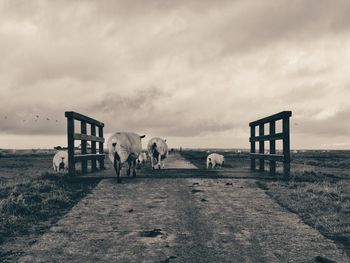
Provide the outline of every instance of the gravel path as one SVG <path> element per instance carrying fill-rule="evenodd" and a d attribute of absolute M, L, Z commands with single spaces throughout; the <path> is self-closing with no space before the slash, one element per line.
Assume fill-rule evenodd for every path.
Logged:
<path fill-rule="evenodd" d="M 337 248 L 333 242 L 323 237 L 319 232 L 302 222 L 297 215 L 289 212 L 276 203 L 261 189 L 256 186 L 255 180 L 204 178 L 171 178 L 170 174 L 165 178 L 137 178 L 123 181 L 123 184 L 116 184 L 115 179 L 105 179 L 86 197 L 40 239 L 19 262 L 225 262 L 321 262 L 314 261 L 317 256 L 340 262 L 349 262 L 343 251 Z M 168 161 L 168 168 L 193 168 L 191 164 L 174 154 Z M 145 173 L 153 172 L 148 169 Z"/>

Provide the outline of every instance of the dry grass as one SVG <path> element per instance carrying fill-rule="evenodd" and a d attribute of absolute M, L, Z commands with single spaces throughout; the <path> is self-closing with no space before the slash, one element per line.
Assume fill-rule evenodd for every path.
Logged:
<path fill-rule="evenodd" d="M 340 150 L 336 151 L 309 151 L 294 153 L 292 155 L 292 163 L 299 164 L 315 166 L 329 168 L 338 168 L 345 169 L 350 168 L 350 151 L 343 150 L 343 151 Z"/>
<path fill-rule="evenodd" d="M 62 176 L 53 175 L 48 173 L 44 173 L 40 176 L 36 176 L 30 179 L 12 180 L 7 183 L 3 181 L 0 186 L 0 259 L 12 261 L 22 251 L 15 251 L 6 249 L 8 242 L 16 243 L 16 239 L 23 240 L 23 237 L 30 236 L 37 236 L 45 232 L 50 226 L 61 218 L 66 213 L 97 184 L 99 180 L 94 180 L 74 181 Z"/>
<path fill-rule="evenodd" d="M 259 182 L 258 184 L 273 198 L 282 206 L 299 215 L 304 222 L 317 229 L 324 235 L 329 238 L 334 240 L 347 251 L 350 256 L 350 180 L 344 180 L 334 181 L 322 180 L 324 181 L 306 182 L 298 182 L 294 181 L 284 182 L 279 181 L 273 182 Z"/>

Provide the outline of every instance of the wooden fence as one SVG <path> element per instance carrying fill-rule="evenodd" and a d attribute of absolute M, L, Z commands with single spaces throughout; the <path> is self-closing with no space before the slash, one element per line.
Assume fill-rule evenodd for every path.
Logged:
<path fill-rule="evenodd" d="M 88 167 L 88 161 L 91 161 L 91 171 L 93 172 L 97 171 L 97 160 L 99 163 L 99 168 L 104 170 L 104 160 L 105 156 L 103 146 L 105 140 L 103 136 L 103 131 L 104 123 L 98 121 L 91 118 L 78 113 L 72 111 L 64 112 L 67 119 L 68 152 L 68 159 L 69 175 L 76 175 L 76 169 L 75 165 L 77 162 L 81 162 L 81 173 L 83 174 L 87 173 Z M 81 143 L 81 154 L 75 154 L 75 141 L 80 139 Z M 75 130 L 75 121 L 80 121 L 81 132 L 76 134 Z M 87 154 L 87 143 L 89 140 L 91 143 L 91 153 Z M 87 135 L 87 127 L 88 123 L 90 126 L 91 135 Z M 96 129 L 98 129 L 98 136 L 96 136 Z M 98 142 L 98 154 L 96 145 Z"/>
<path fill-rule="evenodd" d="M 283 170 L 286 177 L 290 175 L 290 118 L 292 115 L 292 111 L 284 111 L 249 123 L 250 129 L 250 147 L 251 169 L 256 170 L 256 159 L 260 160 L 259 161 L 259 170 L 264 172 L 265 166 L 265 160 L 269 160 L 270 174 L 273 175 L 276 173 L 276 161 L 283 162 L 284 168 Z M 283 149 L 282 154 L 276 154 L 276 140 L 283 140 Z M 278 120 L 282 120 L 282 132 L 276 134 L 276 121 L 280 121 Z M 264 148 L 265 141 L 269 141 L 269 154 L 265 154 L 265 146 Z M 265 134 L 264 129 L 266 123 L 270 124 L 269 125 L 269 134 Z M 259 153 L 256 152 L 256 142 L 260 143 L 259 144 Z M 259 127 L 259 133 L 257 137 L 255 133 L 256 127 Z"/>

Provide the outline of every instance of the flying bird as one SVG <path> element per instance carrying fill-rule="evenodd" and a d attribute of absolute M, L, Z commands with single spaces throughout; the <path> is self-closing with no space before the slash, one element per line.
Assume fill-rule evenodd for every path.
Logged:
<path fill-rule="evenodd" d="M 45 119 L 49 121 L 51 119 L 47 118 Z"/>
<path fill-rule="evenodd" d="M 35 115 L 37 119 L 38 117 L 39 119 L 39 115 Z"/>

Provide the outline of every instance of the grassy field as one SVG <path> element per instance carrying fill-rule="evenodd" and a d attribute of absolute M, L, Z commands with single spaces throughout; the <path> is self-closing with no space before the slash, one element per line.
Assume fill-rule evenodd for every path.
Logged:
<path fill-rule="evenodd" d="M 350 255 L 350 177 L 347 170 L 350 166 L 350 151 L 307 151 L 293 154 L 291 177 L 287 180 L 280 176 L 273 180 L 260 180 L 256 183 L 262 188 L 275 200 L 282 206 L 299 215 L 304 222 L 319 230 L 325 236 L 333 240 Z M 227 152 L 223 151 L 215 151 L 225 156 L 225 162 L 224 169 L 228 169 L 238 167 L 249 167 L 250 162 L 248 153 Z M 206 155 L 210 154 L 206 151 L 186 151 L 181 153 L 184 157 L 200 168 L 205 168 Z"/>
<path fill-rule="evenodd" d="M 259 181 L 258 184 L 261 188 L 265 189 L 266 193 L 276 200 L 282 206 L 299 215 L 304 222 L 319 230 L 322 234 L 331 239 L 346 250 L 347 254 L 350 255 L 350 180 L 331 181 L 327 180 L 319 180 L 314 182 L 301 182 L 289 181 L 263 182 Z"/>
<path fill-rule="evenodd" d="M 317 151 L 313 151 L 297 151 L 296 153 L 292 153 L 292 160 L 293 164 L 299 164 L 308 165 L 327 168 L 335 168 L 346 169 L 350 168 L 350 151 L 320 151 L 322 150 Z"/>
<path fill-rule="evenodd" d="M 99 180 L 95 179 L 82 181 L 70 179 L 63 175 L 54 175 L 48 172 L 52 161 L 53 153 L 25 153 L 21 152 L 18 154 L 13 153 L 0 157 L 0 256 L 1 262 L 12 262 L 23 253 L 23 249 L 33 243 L 39 235 L 45 232 L 49 227 L 60 219 L 65 214 L 83 197 L 92 190 Z"/>

